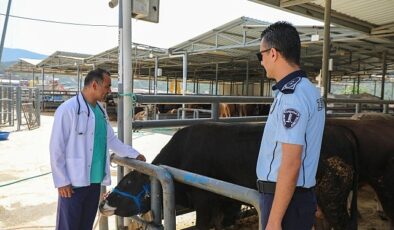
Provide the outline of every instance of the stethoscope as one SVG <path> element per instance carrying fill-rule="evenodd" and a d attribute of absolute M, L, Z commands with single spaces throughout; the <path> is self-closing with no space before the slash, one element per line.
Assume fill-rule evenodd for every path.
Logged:
<path fill-rule="evenodd" d="M 78 134 L 78 135 L 82 135 L 87 132 L 87 127 L 90 116 L 90 109 L 88 104 L 85 98 L 84 97 L 82 93 L 81 95 L 85 103 L 86 109 L 87 107 L 88 114 L 86 123 L 85 127 L 84 132 L 80 130 L 79 129 L 79 121 L 81 113 L 81 104 L 80 102 L 78 94 L 76 98 L 77 100 L 78 105 L 77 114 L 77 120 L 75 130 Z M 98 103 L 97 105 L 103 114 L 104 118 L 107 120 L 106 114 L 105 113 L 103 109 Z"/>

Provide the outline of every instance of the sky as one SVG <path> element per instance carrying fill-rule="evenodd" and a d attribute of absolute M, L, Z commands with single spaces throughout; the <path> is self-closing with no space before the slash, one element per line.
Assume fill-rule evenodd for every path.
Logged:
<path fill-rule="evenodd" d="M 285 20 L 297 25 L 323 25 L 320 22 L 254 3 L 247 0 L 160 0 L 159 15 L 159 24 L 151 23 L 132 19 L 132 41 L 162 48 L 169 48 L 240 17 L 244 16 L 269 22 L 274 22 L 280 20 Z M 6 34 L 5 47 L 24 49 L 42 54 L 49 55 L 57 51 L 64 51 L 91 54 L 96 54 L 112 48 L 118 45 L 118 27 L 96 27 L 64 25 L 32 21 L 10 17 Z M 118 7 L 112 9 L 108 5 L 108 0 L 12 0 L 10 15 L 48 20 L 88 24 L 101 24 L 118 26 Z M 5 14 L 7 8 L 8 0 L 0 0 L 0 13 Z M 2 33 L 5 17 L 0 14 L 0 34 Z"/>

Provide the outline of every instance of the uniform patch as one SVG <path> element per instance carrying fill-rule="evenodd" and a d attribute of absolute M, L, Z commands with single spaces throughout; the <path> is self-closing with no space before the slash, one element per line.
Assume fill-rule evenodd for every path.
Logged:
<path fill-rule="evenodd" d="M 294 92 L 297 85 L 301 80 L 303 78 L 299 77 L 297 77 L 293 79 L 284 85 L 280 91 L 285 94 L 290 94 Z"/>
<path fill-rule="evenodd" d="M 294 127 L 297 123 L 300 117 L 300 113 L 296 110 L 291 108 L 290 109 L 286 109 L 283 114 L 282 119 L 284 127 L 289 128 L 290 128 Z"/>
<path fill-rule="evenodd" d="M 325 106 L 324 99 L 323 98 L 319 98 L 318 100 L 317 98 L 317 105 L 318 111 L 321 111 Z"/>

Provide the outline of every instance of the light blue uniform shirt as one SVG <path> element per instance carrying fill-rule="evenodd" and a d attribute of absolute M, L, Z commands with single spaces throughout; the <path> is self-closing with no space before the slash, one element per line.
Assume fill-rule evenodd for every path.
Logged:
<path fill-rule="evenodd" d="M 282 158 L 282 143 L 296 144 L 303 146 L 302 159 L 299 175 L 297 182 L 297 186 L 308 188 L 315 186 L 316 182 L 315 180 L 319 159 L 325 120 L 325 113 L 324 102 L 320 95 L 319 91 L 307 78 L 303 71 L 295 71 L 284 78 L 273 87 L 275 95 L 274 101 L 271 107 L 267 122 L 264 131 L 260 148 L 256 171 L 258 179 L 264 181 L 276 182 Z"/>

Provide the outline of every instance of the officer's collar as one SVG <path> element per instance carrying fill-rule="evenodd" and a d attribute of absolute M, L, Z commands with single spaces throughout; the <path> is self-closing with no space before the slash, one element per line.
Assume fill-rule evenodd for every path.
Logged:
<path fill-rule="evenodd" d="M 282 79 L 278 82 L 272 88 L 272 90 L 278 90 L 285 94 L 290 94 L 294 92 L 297 84 L 300 82 L 302 77 L 306 77 L 306 73 L 300 69 L 289 74 Z"/>

